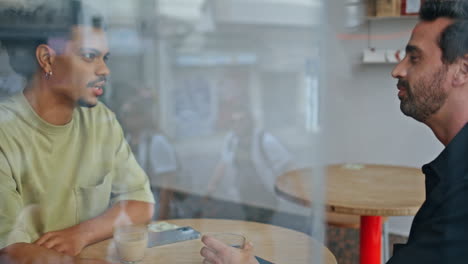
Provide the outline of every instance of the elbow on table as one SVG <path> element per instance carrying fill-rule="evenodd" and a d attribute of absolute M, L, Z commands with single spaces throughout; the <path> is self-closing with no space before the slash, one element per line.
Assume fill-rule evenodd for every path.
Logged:
<path fill-rule="evenodd" d="M 126 202 L 124 206 L 128 207 L 126 209 L 127 213 L 131 216 L 132 222 L 137 223 L 148 223 L 151 221 L 154 214 L 155 209 L 155 205 L 152 203 L 137 201 L 126 201 Z"/>
<path fill-rule="evenodd" d="M 155 209 L 155 204 L 151 203 L 146 203 L 146 210 L 143 210 L 147 213 L 144 216 L 146 221 L 144 221 L 150 223 L 154 215 Z"/>

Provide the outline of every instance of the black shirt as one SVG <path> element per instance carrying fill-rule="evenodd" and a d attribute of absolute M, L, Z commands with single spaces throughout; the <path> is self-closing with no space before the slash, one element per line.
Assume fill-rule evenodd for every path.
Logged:
<path fill-rule="evenodd" d="M 407 244 L 401 245 L 395 245 L 393 256 L 387 264 L 420 263 L 468 263 L 468 123 L 453 139 L 436 159 L 422 168 L 425 175 L 426 200 L 414 218 Z"/>

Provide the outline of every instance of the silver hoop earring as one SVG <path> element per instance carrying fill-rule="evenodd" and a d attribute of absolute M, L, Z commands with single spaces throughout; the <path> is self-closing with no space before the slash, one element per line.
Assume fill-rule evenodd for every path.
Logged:
<path fill-rule="evenodd" d="M 45 79 L 48 80 L 49 80 L 52 75 L 53 75 L 52 71 L 48 72 L 46 72 L 45 75 Z"/>

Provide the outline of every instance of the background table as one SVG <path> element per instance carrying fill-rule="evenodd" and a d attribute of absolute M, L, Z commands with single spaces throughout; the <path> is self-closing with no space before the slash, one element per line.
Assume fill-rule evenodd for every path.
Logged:
<path fill-rule="evenodd" d="M 332 253 L 325 247 L 305 234 L 292 230 L 276 226 L 261 223 L 231 220 L 209 219 L 179 219 L 177 220 L 168 220 L 167 222 L 181 226 L 190 226 L 202 233 L 207 232 L 228 232 L 244 234 L 254 245 L 254 253 L 258 256 L 277 264 L 286 263 L 291 264 L 298 263 L 317 263 L 317 256 L 311 255 L 311 252 L 323 252 L 323 263 L 330 264 L 336 264 L 336 260 Z M 199 264 L 202 263 L 202 258 L 199 253 L 203 245 L 200 240 L 191 240 L 147 249 L 146 256 L 142 264 L 149 263 L 195 263 Z M 108 255 L 110 260 L 116 261 L 116 253 L 111 239 L 105 241 L 92 245 L 84 249 L 80 256 L 83 258 L 90 258 L 105 259 Z"/>
<path fill-rule="evenodd" d="M 381 262 L 381 240 L 382 216 L 391 216 L 414 215 L 420 207 L 425 198 L 424 176 L 420 170 L 415 168 L 381 165 L 353 164 L 328 165 L 326 172 L 326 194 L 325 205 L 326 211 L 361 216 L 361 231 L 360 259 L 362 264 L 375 264 Z M 313 170 L 309 169 L 293 170 L 277 178 L 276 191 L 284 197 L 302 205 L 311 206 L 313 193 L 311 181 Z"/>

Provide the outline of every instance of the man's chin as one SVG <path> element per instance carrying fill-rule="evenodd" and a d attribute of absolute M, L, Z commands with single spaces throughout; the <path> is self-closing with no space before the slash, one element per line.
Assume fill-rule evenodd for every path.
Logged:
<path fill-rule="evenodd" d="M 400 109 L 403 114 L 409 116 L 411 115 L 411 110 L 409 106 L 407 105 L 405 101 L 401 100 L 400 105 Z"/>
<path fill-rule="evenodd" d="M 402 102 L 400 105 L 400 109 L 403 114 L 416 120 L 417 121 L 422 122 L 424 123 L 429 116 L 424 114 L 424 113 L 412 106 L 405 104 Z"/>
<path fill-rule="evenodd" d="M 96 106 L 98 102 L 97 100 L 94 102 L 89 101 L 91 100 L 79 99 L 78 102 L 78 106 L 83 107 L 92 108 Z"/>

